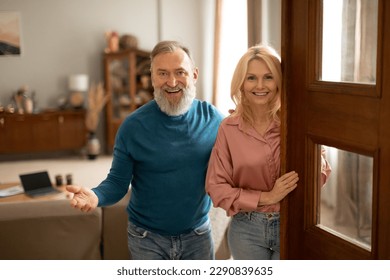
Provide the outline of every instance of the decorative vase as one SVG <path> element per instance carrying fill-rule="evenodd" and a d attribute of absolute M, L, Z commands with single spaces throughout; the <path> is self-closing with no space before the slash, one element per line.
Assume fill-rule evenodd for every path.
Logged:
<path fill-rule="evenodd" d="M 100 153 L 101 148 L 99 139 L 97 138 L 95 133 L 94 132 L 90 132 L 87 144 L 87 153 L 88 159 L 93 160 L 97 158 L 97 157 Z"/>

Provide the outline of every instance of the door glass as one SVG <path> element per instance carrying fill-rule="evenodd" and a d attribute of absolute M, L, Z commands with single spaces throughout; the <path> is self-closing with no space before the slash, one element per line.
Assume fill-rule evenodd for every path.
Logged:
<path fill-rule="evenodd" d="M 323 0 L 323 21 L 322 44 L 322 68 L 320 80 L 326 81 L 359 83 L 370 84 L 376 84 L 377 36 L 378 0 Z"/>
<path fill-rule="evenodd" d="M 329 164 L 331 171 L 325 184 L 321 186 L 320 196 L 319 217 L 318 226 L 334 234 L 368 250 L 371 250 L 372 207 L 373 173 L 373 158 L 327 146 L 322 146 L 323 154 Z"/>

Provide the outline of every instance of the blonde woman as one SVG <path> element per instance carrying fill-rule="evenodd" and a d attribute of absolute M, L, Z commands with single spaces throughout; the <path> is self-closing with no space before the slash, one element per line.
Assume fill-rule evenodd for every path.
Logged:
<path fill-rule="evenodd" d="M 222 121 L 210 159 L 206 179 L 206 190 L 213 202 L 215 207 L 222 207 L 232 219 L 228 229 L 228 243 L 234 259 L 280 259 L 279 249 L 280 245 L 279 239 L 280 223 L 279 217 L 280 201 L 297 187 L 298 175 L 294 170 L 280 176 L 280 98 L 282 83 L 282 77 L 280 57 L 274 49 L 268 46 L 259 45 L 250 48 L 241 58 L 236 67 L 231 84 L 231 97 L 236 105 L 234 112 Z"/>

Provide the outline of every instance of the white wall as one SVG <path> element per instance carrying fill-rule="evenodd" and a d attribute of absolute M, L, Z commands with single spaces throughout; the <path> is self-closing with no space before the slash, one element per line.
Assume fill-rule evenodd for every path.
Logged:
<path fill-rule="evenodd" d="M 213 27 L 204 28 L 204 22 L 214 22 L 204 19 L 204 15 L 215 16 L 209 3 L 214 1 L 200 0 L 0 0 L 0 11 L 15 11 L 20 13 L 22 24 L 22 55 L 18 57 L 12 57 L 0 56 L 0 104 L 7 105 L 10 101 L 11 96 L 21 85 L 27 85 L 36 92 L 38 106 L 43 109 L 56 106 L 58 98 L 67 94 L 67 77 L 72 74 L 85 73 L 89 75 L 91 81 L 97 82 L 103 80 L 102 56 L 105 45 L 104 32 L 108 30 L 115 30 L 122 34 L 127 33 L 135 35 L 138 39 L 139 47 L 150 51 L 159 39 L 173 39 L 181 41 L 190 47 L 201 72 L 212 71 L 204 69 L 205 39 L 210 36 L 203 32 L 213 32 Z M 201 74 L 198 86 L 199 92 L 198 97 L 204 100 L 202 91 L 210 91 L 211 97 L 211 86 L 205 86 Z M 158 13 L 157 9 L 159 2 L 161 7 L 161 25 L 158 26 Z M 158 37 L 161 29 L 161 38 Z M 205 6 L 208 10 L 204 13 Z"/>
<path fill-rule="evenodd" d="M 182 42 L 188 46 L 192 52 L 195 62 L 199 69 L 199 79 L 197 83 L 197 97 L 201 99 L 211 101 L 212 97 L 213 46 L 215 7 L 214 0 L 158 0 L 161 5 L 161 24 L 160 28 L 162 40 L 177 40 Z"/>

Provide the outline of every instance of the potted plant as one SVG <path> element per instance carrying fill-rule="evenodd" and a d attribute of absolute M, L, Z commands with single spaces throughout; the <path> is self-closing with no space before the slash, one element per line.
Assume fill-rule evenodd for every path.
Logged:
<path fill-rule="evenodd" d="M 89 159 L 95 159 L 100 152 L 100 144 L 99 140 L 96 136 L 96 131 L 99 123 L 101 111 L 107 102 L 109 97 L 105 92 L 101 82 L 96 86 L 94 83 L 91 87 L 88 92 L 88 105 L 85 123 L 88 131 L 89 137 L 87 145 L 87 151 Z"/>

